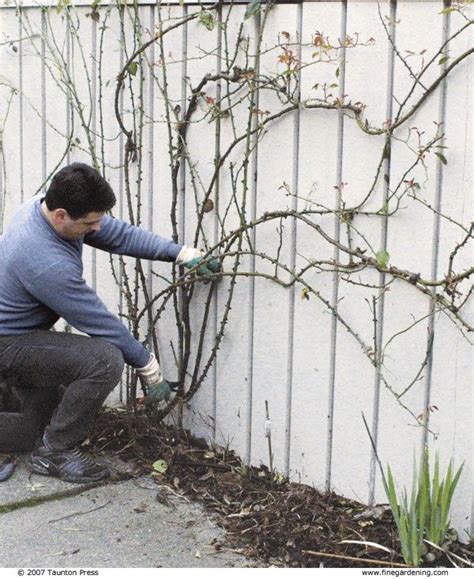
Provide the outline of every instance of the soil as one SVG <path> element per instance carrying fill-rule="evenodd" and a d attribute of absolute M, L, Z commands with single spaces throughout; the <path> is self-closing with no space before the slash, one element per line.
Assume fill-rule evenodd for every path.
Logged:
<path fill-rule="evenodd" d="M 213 544 L 216 550 L 233 550 L 260 562 L 262 566 L 272 565 L 286 567 L 405 567 L 392 516 L 386 505 L 378 505 L 372 508 L 332 493 L 322 493 L 309 486 L 288 481 L 279 475 L 272 474 L 265 466 L 258 468 L 245 466 L 235 453 L 223 447 L 209 445 L 203 440 L 194 438 L 189 432 L 171 427 L 153 420 L 153 412 L 146 408 L 132 414 L 108 409 L 100 413 L 86 443 L 90 450 L 99 453 L 113 454 L 129 464 L 136 475 L 151 471 L 158 485 L 167 484 L 175 492 L 200 502 L 226 532 L 226 542 Z M 454 542 L 449 546 L 449 554 L 434 552 L 435 559 L 424 566 L 467 567 L 457 556 L 470 562 L 474 557 L 474 547 Z M 388 549 L 356 543 L 348 543 L 342 541 L 359 541 L 376 543 Z M 158 471 L 154 471 L 153 465 L 157 460 L 164 461 L 156 465 Z"/>

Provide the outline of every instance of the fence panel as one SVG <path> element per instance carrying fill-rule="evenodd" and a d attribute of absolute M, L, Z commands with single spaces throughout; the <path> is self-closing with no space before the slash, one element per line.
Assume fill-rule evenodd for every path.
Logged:
<path fill-rule="evenodd" d="M 17 206 L 45 187 L 58 166 L 77 160 L 93 163 L 111 183 L 119 199 L 113 214 L 190 245 L 209 248 L 242 227 L 242 234 L 224 261 L 227 274 L 235 267 L 239 247 L 239 277 L 226 276 L 212 292 L 209 284 L 196 283 L 189 317 L 193 338 L 190 369 L 198 355 L 210 356 L 232 293 L 232 306 L 218 354 L 194 400 L 173 415 L 196 433 L 235 449 L 246 463 L 270 463 L 264 427 L 269 409 L 275 468 L 293 479 L 370 503 L 385 501 L 375 457 L 362 417 L 364 413 L 382 462 L 390 464 L 403 484 L 409 483 L 413 455 L 427 442 L 441 453 L 442 463 L 466 461 L 453 512 L 453 522 L 465 539 L 472 519 L 472 370 L 469 331 L 470 279 L 416 289 L 417 280 L 437 280 L 462 274 L 472 266 L 472 202 L 469 195 L 472 161 L 472 68 L 466 56 L 472 45 L 469 23 L 472 11 L 444 10 L 442 0 L 278 3 L 270 10 L 248 15 L 248 3 L 228 3 L 193 20 L 198 2 L 158 4 L 146 0 L 128 4 L 77 2 L 68 8 L 39 2 L 4 2 L 0 8 L 1 222 L 7 222 Z M 134 301 L 140 311 L 146 302 L 133 261 L 86 250 L 86 277 L 112 310 L 126 318 Z M 140 337 L 158 349 L 165 374 L 175 379 L 180 345 L 173 299 L 155 320 L 159 301 L 140 322 Z M 172 264 L 142 263 L 149 296 L 166 291 L 172 281 Z M 351 260 L 361 247 L 380 267 L 351 269 Z M 132 55 L 162 27 L 177 26 L 131 60 Z M 469 296 L 460 312 L 448 306 L 461 295 Z M 124 86 L 115 106 L 117 76 L 124 71 Z M 195 97 L 196 110 L 186 126 L 185 111 Z M 414 107 L 414 112 L 392 132 L 390 128 Z M 245 225 L 261 217 L 263 222 L 247 232 Z M 134 139 L 130 146 L 118 120 Z M 148 330 L 156 324 L 156 345 Z M 395 280 L 386 268 L 399 267 Z"/>

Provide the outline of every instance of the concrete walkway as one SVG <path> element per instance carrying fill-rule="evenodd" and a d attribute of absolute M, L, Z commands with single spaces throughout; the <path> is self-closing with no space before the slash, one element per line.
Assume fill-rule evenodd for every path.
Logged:
<path fill-rule="evenodd" d="M 212 541 L 222 541 L 223 531 L 218 528 L 200 506 L 174 494 L 172 490 L 156 484 L 150 476 L 91 485 L 78 485 L 30 473 L 22 456 L 12 477 L 0 485 L 0 566 L 4 568 L 13 567 L 85 567 L 94 568 L 163 567 L 167 568 L 192 567 L 252 567 L 257 566 L 239 554 L 229 551 L 216 551 Z M 114 463 L 122 472 L 126 467 Z"/>

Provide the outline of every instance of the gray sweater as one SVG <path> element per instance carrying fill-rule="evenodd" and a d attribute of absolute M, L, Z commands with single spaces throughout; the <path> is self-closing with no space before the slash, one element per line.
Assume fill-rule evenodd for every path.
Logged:
<path fill-rule="evenodd" d="M 21 206 L 0 238 L 0 335 L 18 335 L 40 329 L 50 329 L 61 316 L 78 330 L 90 335 L 102 338 L 114 344 L 122 351 L 125 362 L 137 368 L 145 366 L 149 360 L 149 354 L 142 344 L 135 339 L 118 317 L 110 312 L 92 288 L 88 286 L 83 278 L 82 252 L 84 243 L 111 253 L 154 260 L 174 261 L 182 246 L 162 237 L 109 216 L 104 216 L 100 230 L 90 233 L 76 241 L 67 241 L 58 235 L 41 210 L 42 197 L 36 196 Z"/>

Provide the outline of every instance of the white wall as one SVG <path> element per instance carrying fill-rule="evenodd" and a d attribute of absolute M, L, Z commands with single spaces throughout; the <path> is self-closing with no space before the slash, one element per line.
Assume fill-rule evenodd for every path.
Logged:
<path fill-rule="evenodd" d="M 472 524 L 473 495 L 472 474 L 472 365 L 469 340 L 444 313 L 429 316 L 430 300 L 408 284 L 396 280 L 378 304 L 378 334 L 385 351 L 384 372 L 395 392 L 400 392 L 414 379 L 425 357 L 429 329 L 434 330 L 433 358 L 401 402 L 417 416 L 429 405 L 438 407 L 429 424 L 436 437 L 426 432 L 387 389 L 357 341 L 338 322 L 320 299 L 301 300 L 299 288 L 285 289 L 263 278 L 241 278 L 237 285 L 229 323 L 218 358 L 185 418 L 194 432 L 231 446 L 250 463 L 268 462 L 267 440 L 264 435 L 265 401 L 269 401 L 276 468 L 296 480 L 367 502 L 386 502 L 361 415 L 363 411 L 377 438 L 379 455 L 405 485 L 410 479 L 413 453 L 418 452 L 426 436 L 445 466 L 452 456 L 458 465 L 465 460 L 464 471 L 454 500 L 453 522 L 464 539 Z M 32 3 L 25 3 L 21 16 L 9 2 L 0 7 L 0 120 L 3 131 L 1 187 L 5 221 L 22 201 L 36 192 L 60 164 L 75 160 L 90 160 L 77 114 L 73 123 L 57 63 L 50 56 L 59 51 L 75 79 L 87 121 L 102 160 L 101 136 L 105 137 L 103 154 L 108 178 L 119 195 L 123 190 L 123 142 L 112 110 L 116 75 L 135 46 L 129 20 L 122 34 L 117 10 L 112 9 L 102 29 L 107 8 L 101 8 L 99 23 L 89 16 L 90 6 L 79 8 L 79 40 L 71 40 L 63 13 L 41 11 Z M 465 21 L 459 13 L 441 14 L 442 1 L 380 2 L 380 13 L 376 2 L 330 2 L 278 5 L 270 15 L 263 38 L 260 71 L 277 70 L 276 52 L 266 52 L 283 30 L 309 44 L 316 30 L 333 40 L 358 33 L 361 43 L 373 38 L 371 45 L 339 52 L 339 62 L 302 70 L 302 98 L 311 97 L 315 82 L 339 85 L 332 90 L 367 105 L 366 114 L 374 126 L 389 119 L 414 82 L 408 70 L 417 71 Z M 404 199 L 405 208 L 389 219 L 359 216 L 356 224 L 376 250 L 387 248 L 391 264 L 437 280 L 446 275 L 450 252 L 463 236 L 459 223 L 468 228 L 472 209 L 469 185 L 472 162 L 472 66 L 466 58 L 395 135 L 391 155 L 366 209 L 377 212 L 413 162 L 414 153 L 407 148 L 408 128 L 424 131 L 423 140 L 434 133 L 435 123 L 443 123 L 446 165 L 432 153 L 408 175 L 418 180 L 423 204 Z M 370 189 L 386 137 L 365 135 L 343 112 L 301 110 L 274 123 L 251 157 L 252 182 L 248 201 L 248 218 L 306 202 L 288 199 L 280 187 L 285 183 L 313 202 L 336 209 L 336 186 L 342 182 L 345 202 L 356 205 Z M 143 225 L 170 237 L 170 179 L 164 106 L 155 83 L 144 73 L 145 124 L 142 173 Z M 205 73 L 217 71 L 223 48 L 218 26 L 211 32 L 195 21 L 165 37 L 170 97 L 181 103 L 190 91 L 184 75 L 194 87 Z M 369 306 L 379 290 L 355 285 L 330 272 L 308 274 L 308 280 L 369 345 L 373 339 L 373 316 Z M 202 180 L 209 180 L 217 142 L 222 152 L 233 137 L 231 126 L 222 120 L 219 127 L 206 121 L 189 128 L 189 148 L 198 160 Z M 281 258 L 299 268 L 306 259 L 333 258 L 335 249 L 301 227 L 288 222 Z M 124 304 L 110 273 L 109 256 L 90 253 L 86 255 L 88 279 L 115 312 Z M 189 171 L 183 174 L 179 211 L 180 242 L 192 244 L 196 213 Z M 170 340 L 176 340 L 173 318 L 167 312 L 158 325 L 162 362 L 169 375 L 174 371 Z M 256 239 L 258 251 L 273 253 L 280 240 L 273 223 L 258 230 Z M 139 2 L 144 39 L 157 23 L 158 12 L 153 3 Z M 473 41 L 468 29 L 451 42 L 448 53 L 452 60 L 470 48 Z M 315 219 L 327 232 L 347 241 L 345 228 L 331 215 Z M 210 323 L 215 332 L 230 283 L 221 281 Z M 456 273 L 472 265 L 472 245 L 466 244 L 458 256 Z M 227 166 L 221 175 L 220 198 L 223 205 L 231 196 Z M 275 96 L 262 94 L 258 108 L 275 112 L 279 104 Z M 230 25 L 235 35 L 246 5 L 234 7 Z M 206 215 L 204 225 L 211 239 L 218 239 L 213 213 Z M 436 63 L 422 79 L 428 88 L 444 66 Z M 170 6 L 170 15 L 179 17 L 194 10 L 191 4 Z M 390 281 L 373 271 L 362 279 L 376 286 Z M 255 40 L 256 22 L 253 18 L 244 22 L 251 42 Z M 153 292 L 167 285 L 151 275 L 151 265 L 147 270 Z M 397 56 L 382 26 L 380 16 L 394 35 Z M 206 294 L 205 288 L 195 294 L 196 315 Z M 155 45 L 146 53 L 150 63 L 158 59 L 159 47 Z M 169 264 L 153 264 L 155 271 L 169 277 Z M 122 106 L 127 123 L 131 119 L 128 96 Z M 310 58 L 315 46 L 304 45 L 301 58 Z M 70 132 L 77 145 L 64 156 Z M 408 103 L 415 103 L 421 94 L 418 86 Z M 438 207 L 446 217 L 440 218 L 427 206 Z M 122 200 L 116 215 L 128 215 Z M 237 112 L 237 122 L 246 123 L 245 113 Z M 242 269 L 253 268 L 251 260 L 244 259 Z M 408 332 L 400 333 L 416 320 L 421 321 Z M 239 217 L 231 212 L 230 220 L 235 226 Z M 473 315 L 468 303 L 462 315 Z M 274 268 L 258 264 L 260 271 Z"/>

